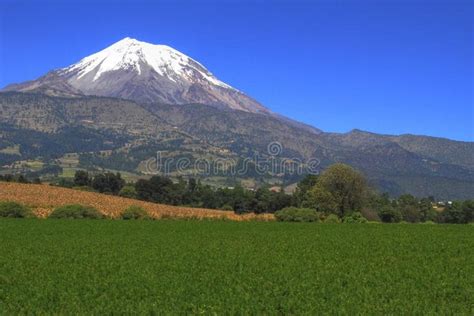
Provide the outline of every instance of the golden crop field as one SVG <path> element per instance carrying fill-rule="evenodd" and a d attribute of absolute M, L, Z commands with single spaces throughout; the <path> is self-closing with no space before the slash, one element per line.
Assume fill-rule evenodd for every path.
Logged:
<path fill-rule="evenodd" d="M 213 218 L 222 218 L 239 221 L 251 220 L 255 219 L 260 220 L 274 220 L 273 215 L 269 214 L 256 215 L 254 214 L 238 215 L 233 212 L 198 208 L 172 206 L 147 202 L 131 199 L 91 192 L 87 192 L 53 186 L 36 184 L 25 184 L 0 182 L 0 201 L 12 201 L 21 203 L 31 207 L 36 215 L 43 218 L 48 216 L 51 211 L 56 207 L 68 204 L 77 204 L 86 205 L 94 207 L 107 216 L 114 218 L 119 217 L 122 211 L 133 204 L 146 209 L 150 216 L 157 219 L 162 218 L 196 218 L 200 219 Z"/>

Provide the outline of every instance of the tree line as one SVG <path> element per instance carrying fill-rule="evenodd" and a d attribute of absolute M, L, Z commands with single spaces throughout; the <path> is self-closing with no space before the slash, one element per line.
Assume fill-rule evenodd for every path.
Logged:
<path fill-rule="evenodd" d="M 294 194 L 285 194 L 283 188 L 277 192 L 270 190 L 270 186 L 263 186 L 255 190 L 248 190 L 239 185 L 232 188 L 214 188 L 193 178 L 187 180 L 180 178 L 174 182 L 169 178 L 157 174 L 149 179 L 141 179 L 133 183 L 126 183 L 119 173 L 111 172 L 92 174 L 82 170 L 76 171 L 74 178 L 71 182 L 63 181 L 58 185 L 73 187 L 77 189 L 94 191 L 147 201 L 166 204 L 227 210 L 240 214 L 248 212 L 261 213 L 272 213 L 287 208 L 292 208 L 290 213 L 301 214 L 297 209 L 312 210 L 327 217 L 331 215 L 341 219 L 361 216 L 370 221 L 380 221 L 389 223 L 408 222 L 468 223 L 474 221 L 474 200 L 458 201 L 438 207 L 432 197 L 419 199 L 409 194 L 402 195 L 394 199 L 385 194 L 379 194 L 369 186 L 363 174 L 344 164 L 335 164 L 326 169 L 321 175 L 308 175 L 299 182 Z M 22 181 L 27 181 L 23 176 Z"/>
<path fill-rule="evenodd" d="M 262 187 L 254 191 L 246 189 L 239 185 L 232 188 L 214 188 L 208 185 L 202 184 L 201 181 L 193 178 L 186 180 L 179 178 L 177 182 L 173 182 L 170 178 L 158 175 L 153 176 L 149 179 L 141 179 L 133 183 L 128 184 L 124 181 L 119 173 L 105 173 L 92 176 L 86 171 L 77 171 L 73 181 L 73 186 L 82 188 L 89 187 L 97 192 L 113 194 L 125 197 L 138 199 L 157 203 L 215 209 L 231 210 L 239 214 L 248 212 L 263 213 L 272 213 L 278 210 L 286 207 L 292 205 L 292 196 L 285 194 L 282 190 L 279 192 L 270 191 L 269 186 Z"/>
<path fill-rule="evenodd" d="M 433 197 L 419 199 L 409 194 L 402 195 L 395 199 L 390 198 L 387 194 L 381 194 L 370 188 L 363 174 L 344 164 L 336 164 L 331 166 L 320 175 L 308 175 L 299 182 L 293 195 L 285 194 L 283 188 L 277 192 L 270 190 L 270 186 L 264 186 L 254 190 L 248 190 L 238 185 L 233 188 L 216 188 L 203 184 L 198 180 L 191 178 L 187 180 L 180 178 L 176 183 L 166 177 L 157 175 L 148 179 L 141 179 L 132 184 L 126 184 L 119 174 L 108 173 L 96 175 L 92 177 L 85 171 L 77 171 L 73 182 L 77 186 L 89 186 L 98 192 L 116 194 L 121 196 L 159 203 L 174 205 L 230 210 L 240 214 L 248 212 L 263 213 L 274 213 L 279 210 L 290 207 L 297 208 L 311 209 L 326 215 L 332 214 L 342 219 L 351 215 L 356 212 L 361 213 L 366 219 L 391 223 L 402 222 L 411 222 L 466 223 L 474 221 L 474 200 L 456 201 L 438 208 Z"/>

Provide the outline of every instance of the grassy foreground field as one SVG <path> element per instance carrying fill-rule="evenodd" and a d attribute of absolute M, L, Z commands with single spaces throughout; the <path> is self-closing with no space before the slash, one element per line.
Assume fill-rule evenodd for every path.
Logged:
<path fill-rule="evenodd" d="M 361 225 L 299 224 L 268 222 L 185 221 L 39 220 L 0 219 L 0 314 L 92 314 L 156 313 L 253 314 L 314 314 L 327 313 L 350 314 L 358 313 L 381 314 L 459 314 L 472 315 L 474 311 L 474 225 Z"/>

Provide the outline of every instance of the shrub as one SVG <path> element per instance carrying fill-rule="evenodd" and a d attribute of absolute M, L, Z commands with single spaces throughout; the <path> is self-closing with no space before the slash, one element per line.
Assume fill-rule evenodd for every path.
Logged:
<path fill-rule="evenodd" d="M 150 218 L 146 210 L 139 206 L 132 205 L 124 210 L 121 216 L 123 220 L 131 220 L 148 219 Z"/>
<path fill-rule="evenodd" d="M 287 207 L 279 211 L 275 212 L 275 216 L 278 221 L 293 222 L 319 222 L 319 218 L 318 214 L 315 210 L 306 208 Z"/>
<path fill-rule="evenodd" d="M 137 198 L 137 192 L 134 186 L 132 185 L 125 185 L 119 192 L 119 196 L 127 198 L 131 198 L 133 199 Z"/>
<path fill-rule="evenodd" d="M 65 205 L 54 209 L 52 213 L 49 216 L 49 218 L 62 219 L 101 219 L 105 217 L 96 209 L 92 207 L 75 204 L 71 205 Z"/>
<path fill-rule="evenodd" d="M 377 211 L 375 209 L 371 208 L 365 208 L 361 210 L 361 215 L 369 221 L 375 221 L 380 222 L 380 218 Z"/>
<path fill-rule="evenodd" d="M 348 215 L 343 218 L 343 223 L 366 223 L 369 221 L 359 212 L 353 212 L 353 213 Z"/>
<path fill-rule="evenodd" d="M 424 224 L 428 224 L 430 225 L 437 224 L 433 221 L 429 220 L 421 223 Z"/>
<path fill-rule="evenodd" d="M 23 218 L 30 217 L 33 215 L 32 214 L 31 210 L 27 207 L 21 204 L 14 202 L 0 202 L 0 217 L 19 218 Z"/>
<path fill-rule="evenodd" d="M 458 224 L 463 224 L 467 223 L 467 220 L 465 214 L 462 209 L 458 209 L 452 208 L 454 209 L 447 209 L 442 212 L 440 216 L 441 218 L 441 222 L 447 223 Z"/>
<path fill-rule="evenodd" d="M 408 205 L 400 207 L 399 207 L 401 215 L 403 220 L 408 222 L 411 223 L 415 223 L 419 222 L 421 218 L 420 219 L 421 215 L 418 206 Z"/>
<path fill-rule="evenodd" d="M 397 223 L 401 221 L 402 220 L 402 216 L 401 212 L 397 209 L 391 206 L 385 206 L 380 210 L 379 215 L 382 221 L 388 223 Z"/>
<path fill-rule="evenodd" d="M 330 214 L 325 218 L 324 223 L 341 223 L 341 221 L 339 217 L 337 215 L 333 214 Z"/>

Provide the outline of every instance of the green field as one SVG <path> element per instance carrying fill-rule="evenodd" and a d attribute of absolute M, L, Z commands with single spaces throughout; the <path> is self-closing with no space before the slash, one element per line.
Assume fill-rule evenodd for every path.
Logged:
<path fill-rule="evenodd" d="M 0 314 L 109 314 L 144 313 L 265 314 L 317 314 L 326 313 L 349 314 L 458 314 L 473 315 L 474 309 L 474 225 L 460 225 L 308 224 L 208 221 L 146 221 L 28 220 L 0 219 Z"/>

